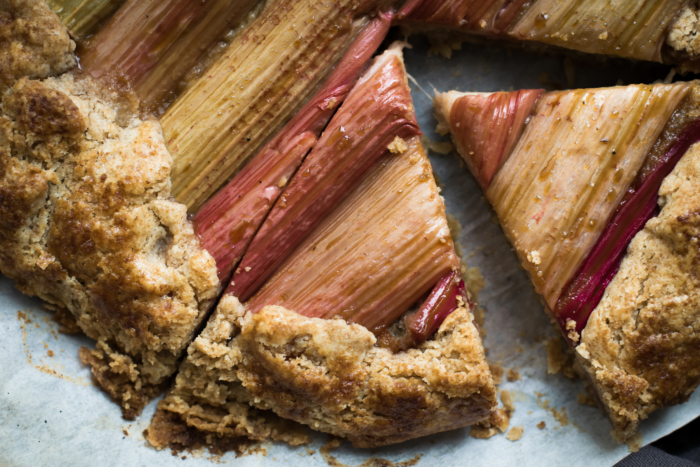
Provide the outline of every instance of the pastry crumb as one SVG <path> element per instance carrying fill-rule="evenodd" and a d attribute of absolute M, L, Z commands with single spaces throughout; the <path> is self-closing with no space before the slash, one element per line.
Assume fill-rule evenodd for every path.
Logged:
<path fill-rule="evenodd" d="M 495 363 L 497 364 L 489 364 L 489 368 L 492 374 L 493 379 L 495 384 L 498 385 L 502 383 L 504 373 L 504 369 L 499 364 Z"/>
<path fill-rule="evenodd" d="M 471 427 L 469 434 L 472 438 L 479 439 L 488 439 L 492 437 L 497 434 L 498 434 L 498 430 L 490 426 L 485 426 L 482 424 L 476 424 Z"/>
<path fill-rule="evenodd" d="M 521 439 L 523 435 L 523 425 L 513 427 L 506 436 L 506 440 L 507 439 L 514 442 L 517 441 Z"/>
<path fill-rule="evenodd" d="M 584 393 L 579 393 L 577 396 L 577 401 L 579 405 L 588 405 L 593 407 L 597 407 L 597 405 L 595 401 L 588 394 Z"/>
<path fill-rule="evenodd" d="M 392 142 L 387 147 L 392 154 L 402 154 L 408 150 L 408 146 L 405 140 L 398 136 L 396 136 Z"/>
<path fill-rule="evenodd" d="M 513 369 L 508 369 L 506 377 L 507 381 L 512 382 L 517 381 L 521 379 L 521 376 L 519 372 Z"/>
<path fill-rule="evenodd" d="M 541 263 L 541 259 L 539 251 L 535 250 L 527 253 L 527 257 L 528 261 L 536 265 L 538 265 Z"/>
<path fill-rule="evenodd" d="M 634 453 L 639 451 L 643 445 L 643 438 L 641 432 L 636 432 L 633 436 L 626 441 L 628 447 L 630 452 Z M 613 435 L 614 437 L 614 432 Z"/>
<path fill-rule="evenodd" d="M 545 421 L 541 421 L 536 425 L 538 429 L 542 430 L 546 428 L 546 424 Z"/>

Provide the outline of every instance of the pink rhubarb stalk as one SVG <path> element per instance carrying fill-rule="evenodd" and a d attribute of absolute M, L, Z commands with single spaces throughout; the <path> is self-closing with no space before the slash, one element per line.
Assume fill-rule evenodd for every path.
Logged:
<path fill-rule="evenodd" d="M 478 33 L 500 34 L 511 24 L 523 7 L 527 7 L 528 0 L 408 0 L 397 14 L 397 19 L 403 23 L 425 23 L 463 29 Z"/>
<path fill-rule="evenodd" d="M 450 112 L 450 124 L 452 128 L 458 128 L 463 130 L 454 133 L 454 138 L 466 160 L 470 169 L 484 190 L 488 188 L 493 177 L 505 161 L 521 134 L 526 121 L 543 90 L 522 90 L 513 92 L 497 92 L 489 94 L 474 93 L 466 95 L 456 100 Z"/>
<path fill-rule="evenodd" d="M 260 0 L 128 0 L 96 35 L 88 41 L 85 52 L 81 58 L 81 67 L 97 78 L 106 73 L 125 74 L 145 106 L 165 106 L 174 99 L 177 89 L 193 71 L 201 71 L 208 56 L 222 53 L 227 39 L 235 34 L 236 28 L 244 22 Z"/>
<path fill-rule="evenodd" d="M 196 230 L 202 241 L 203 246 L 215 257 L 221 283 L 228 283 L 232 272 L 268 213 L 310 149 L 315 145 L 320 134 L 337 108 L 345 99 L 369 60 L 386 36 L 391 23 L 391 12 L 379 15 L 364 28 L 321 88 L 306 105 L 245 167 L 238 175 L 204 205 L 193 218 Z"/>
<path fill-rule="evenodd" d="M 600 301 L 605 290 L 617 272 L 630 242 L 651 218 L 658 214 L 658 194 L 661 184 L 692 144 L 700 141 L 700 121 L 696 121 L 685 130 L 662 158 L 651 161 L 651 167 L 646 167 L 639 171 L 641 175 L 628 190 L 611 220 L 608 224 L 580 271 L 557 302 L 554 313 L 566 336 L 568 332 L 566 327 L 569 320 L 573 320 L 576 324 L 575 330 L 579 333 L 584 329 L 590 315 Z"/>
<path fill-rule="evenodd" d="M 388 152 L 387 146 L 397 137 L 406 138 L 420 133 L 413 109 L 402 60 L 396 54 L 386 53 L 376 59 L 374 64 L 356 85 L 327 128 L 314 149 L 308 156 L 285 192 L 280 198 L 261 227 L 236 271 L 226 293 L 234 294 L 242 301 L 247 300 L 264 282 L 313 229 L 351 190 L 361 179 L 364 173 L 384 154 Z"/>

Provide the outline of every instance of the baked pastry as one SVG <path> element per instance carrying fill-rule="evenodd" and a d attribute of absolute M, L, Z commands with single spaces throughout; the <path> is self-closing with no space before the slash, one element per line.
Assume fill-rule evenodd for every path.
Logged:
<path fill-rule="evenodd" d="M 441 131 L 450 131 L 457 148 L 493 206 L 506 233 L 552 317 L 558 321 L 596 395 L 612 421 L 617 438 L 624 441 L 634 434 L 640 421 L 657 408 L 685 401 L 700 381 L 700 369 L 697 352 L 700 309 L 695 269 L 697 224 L 698 157 L 700 153 L 700 88 L 697 82 L 551 92 L 532 90 L 486 94 L 450 92 L 435 96 L 435 106 Z"/>
<path fill-rule="evenodd" d="M 471 0 L 408 0 L 397 13 L 397 20 L 413 29 L 431 30 L 447 27 L 477 37 L 533 42 L 589 53 L 611 55 L 678 65 L 682 71 L 700 72 L 700 42 L 697 38 L 699 8 L 696 0 L 642 0 L 638 1 L 616 0 L 539 0 L 535 2 L 520 0 L 513 1 L 507 0 L 477 1 Z"/>
<path fill-rule="evenodd" d="M 399 45 L 393 47 L 379 57 L 356 85 L 305 162 L 310 167 L 325 159 L 342 168 L 343 159 L 357 146 L 364 152 L 377 152 L 376 141 L 388 142 L 361 181 L 327 217 L 303 239 L 266 284 L 243 305 L 235 296 L 236 274 L 231 292 L 225 295 L 201 336 L 192 343 L 172 390 L 160 404 L 146 438 L 157 447 L 207 436 L 211 439 L 246 436 L 258 439 L 277 429 L 262 423 L 260 410 L 270 410 L 281 416 L 351 440 L 357 446 L 379 446 L 474 423 L 488 417 L 496 404 L 495 390 L 466 293 L 452 278 L 459 273 L 459 264 L 449 233 L 444 207 L 418 135 L 396 138 L 396 116 L 386 119 L 376 114 L 400 114 L 415 122 Z M 305 200 L 292 195 L 279 201 L 291 209 Z M 302 185 L 307 170 L 303 164 L 289 186 Z M 407 311 L 437 284 L 436 288 L 419 309 Z"/>
<path fill-rule="evenodd" d="M 82 331 L 98 342 L 97 350 L 80 352 L 103 388 L 123 407 L 125 417 L 132 418 L 153 394 L 157 394 L 177 368 L 177 361 L 216 298 L 219 286 L 214 259 L 202 248 L 187 217 L 186 208 L 170 199 L 170 158 L 157 122 L 140 120 L 131 102 L 88 77 L 66 75 L 41 81 L 21 78 L 2 97 L 0 160 L 0 271 L 14 281 L 19 290 L 71 311 Z"/>

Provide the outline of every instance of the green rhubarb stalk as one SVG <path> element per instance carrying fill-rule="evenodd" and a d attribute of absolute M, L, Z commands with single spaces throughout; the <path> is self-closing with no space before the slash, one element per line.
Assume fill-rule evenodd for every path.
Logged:
<path fill-rule="evenodd" d="M 62 23 L 73 37 L 77 39 L 84 39 L 93 33 L 101 23 L 107 19 L 123 4 L 125 0 L 47 0 L 47 4 L 57 15 Z"/>
<path fill-rule="evenodd" d="M 255 16 L 256 7 L 263 4 L 258 0 L 128 0 L 111 19 L 87 44 L 81 58 L 82 68 L 97 78 L 106 73 L 120 73 L 127 77 L 146 109 L 162 113 L 187 83 L 198 77 L 223 51 L 249 17 Z"/>
<path fill-rule="evenodd" d="M 249 158 L 260 150 L 271 136 L 293 115 L 301 108 L 305 101 L 343 55 L 355 37 L 381 5 L 371 0 L 339 0 L 331 6 L 320 0 L 273 3 L 240 34 L 236 36 L 221 58 L 171 105 L 161 119 L 166 142 L 173 157 L 172 188 L 175 197 L 194 212 L 240 169 Z"/>

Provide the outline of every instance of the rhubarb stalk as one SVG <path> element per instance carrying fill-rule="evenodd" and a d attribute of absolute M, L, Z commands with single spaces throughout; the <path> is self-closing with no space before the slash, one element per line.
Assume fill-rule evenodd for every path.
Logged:
<path fill-rule="evenodd" d="M 254 7 L 261 4 L 259 0 L 128 0 L 96 35 L 88 41 L 81 59 L 82 68 L 97 77 L 107 73 L 118 72 L 127 76 L 143 104 L 149 110 L 163 111 L 176 96 L 183 84 L 194 79 L 207 68 L 207 64 L 219 56 L 249 16 L 255 16 Z"/>
<path fill-rule="evenodd" d="M 392 325 L 376 330 L 379 346 L 389 348 L 395 352 L 420 345 L 436 332 L 448 315 L 462 304 L 473 308 L 473 304 L 469 303 L 465 285 L 459 271 L 451 271 L 439 281 L 425 301 L 416 311 L 408 312 L 399 320 Z"/>
<path fill-rule="evenodd" d="M 633 86 L 551 93 L 540 97 L 531 118 L 511 155 L 493 179 L 486 193 L 498 215 L 505 231 L 521 256 L 523 266 L 530 274 L 537 291 L 543 295 L 550 309 L 554 309 L 561 293 L 586 259 L 641 167 L 664 126 L 689 90 L 688 84 Z"/>
<path fill-rule="evenodd" d="M 114 13 L 124 2 L 124 0 L 47 0 L 47 4 L 57 15 L 62 23 L 68 30 L 72 37 L 79 39 L 84 39 L 94 32 L 97 27 Z"/>
<path fill-rule="evenodd" d="M 438 284 L 437 291 L 411 322 L 412 330 L 421 338 L 429 337 L 453 308 L 455 284 L 452 279 L 444 283 L 439 281 L 459 270 L 460 261 L 455 253 L 445 215 L 445 209 L 433 177 L 431 167 L 418 135 L 407 140 L 404 153 L 386 153 L 338 207 L 306 238 L 284 262 L 275 274 L 248 303 L 250 312 L 256 312 L 268 305 L 279 305 L 310 317 L 328 318 L 339 317 L 351 322 L 361 324 L 379 335 Z"/>
<path fill-rule="evenodd" d="M 252 157 L 290 116 L 297 112 L 315 88 L 340 59 L 356 36 L 381 5 L 369 0 L 341 0 L 330 6 L 319 0 L 273 3 L 240 34 L 233 40 L 222 57 L 169 107 L 161 119 L 166 142 L 174 159 L 172 175 L 173 194 L 194 212 Z"/>
<path fill-rule="evenodd" d="M 686 0 L 663 0 L 641 1 L 617 0 L 537 0 L 509 29 L 508 35 L 517 39 L 533 40 L 585 52 L 615 55 L 643 60 L 661 61 L 661 50 L 670 27 L 677 14 L 686 3 Z"/>
<path fill-rule="evenodd" d="M 627 248 L 633 237 L 646 225 L 647 221 L 658 213 L 658 192 L 662 183 L 691 145 L 700 141 L 700 121 L 695 121 L 681 133 L 670 149 L 659 159 L 652 161 L 652 167 L 641 175 L 629 189 L 620 207 L 611 220 L 578 274 L 559 299 L 553 311 L 565 333 L 569 321 L 573 320 L 576 325 L 575 329 L 579 334 L 583 330 L 591 313 L 599 303 L 605 290 L 616 274 L 623 259 Z"/>
<path fill-rule="evenodd" d="M 322 87 L 305 106 L 244 168 L 238 175 L 204 205 L 192 220 L 203 245 L 216 260 L 219 276 L 222 283 L 228 283 L 234 268 L 246 250 L 250 241 L 272 206 L 295 172 L 310 148 L 312 148 L 333 114 L 349 93 L 366 64 L 384 39 L 391 24 L 391 13 L 379 15 L 364 28 Z"/>
<path fill-rule="evenodd" d="M 357 83 L 290 184 L 275 205 L 252 242 L 235 273 L 227 291 L 244 301 L 254 293 L 294 249 L 349 192 L 361 179 L 366 172 L 388 149 L 389 144 L 397 137 L 406 138 L 419 133 L 404 69 L 400 47 L 394 47 L 376 59 L 373 65 Z"/>
<path fill-rule="evenodd" d="M 408 0 L 397 14 L 397 18 L 400 22 L 409 24 L 422 23 L 465 29 L 471 32 L 497 34 L 502 33 L 511 23 L 518 13 L 530 6 L 528 0 Z"/>
<path fill-rule="evenodd" d="M 454 102 L 449 115 L 450 125 L 464 130 L 454 133 L 454 140 L 472 172 L 483 189 L 487 189 L 492 179 L 510 154 L 524 127 L 538 98 L 544 90 L 522 90 L 513 92 L 498 92 L 489 94 L 475 93 L 465 94 Z"/>

